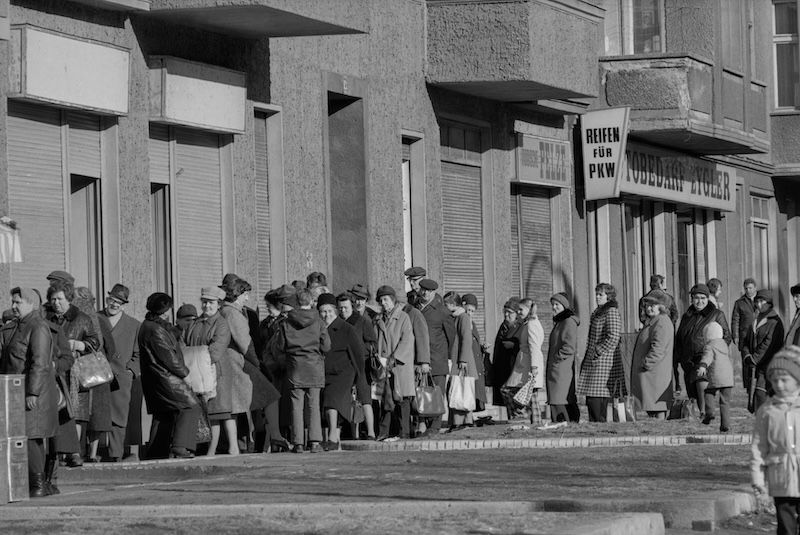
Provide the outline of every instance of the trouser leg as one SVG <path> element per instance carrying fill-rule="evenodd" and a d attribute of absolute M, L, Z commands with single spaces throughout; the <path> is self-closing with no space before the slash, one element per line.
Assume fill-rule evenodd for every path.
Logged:
<path fill-rule="evenodd" d="M 554 422 L 561 422 L 570 420 L 566 405 L 550 405 L 551 419 Z"/>
<path fill-rule="evenodd" d="M 587 396 L 586 400 L 589 416 L 589 420 L 593 422 L 607 422 L 607 409 L 610 398 L 604 397 L 591 397 Z"/>
<path fill-rule="evenodd" d="M 309 423 L 308 430 L 309 442 L 322 442 L 321 408 L 320 401 L 321 388 L 308 388 L 306 394 L 308 403 L 309 415 Z"/>
<path fill-rule="evenodd" d="M 396 407 L 397 414 L 400 420 L 400 434 L 401 438 L 410 438 L 411 406 L 411 399 L 405 396 L 399 404 Z"/>
<path fill-rule="evenodd" d="M 715 411 L 716 409 L 715 404 L 717 389 L 715 388 L 706 388 L 704 392 L 705 410 L 705 420 L 709 422 L 711 418 L 715 416 Z"/>
<path fill-rule="evenodd" d="M 727 431 L 730 427 L 730 397 L 732 390 L 731 386 L 719 389 L 720 398 L 719 399 L 720 417 L 721 415 L 720 429 Z"/>
<path fill-rule="evenodd" d="M 116 424 L 112 424 L 112 428 L 109 434 L 109 441 L 108 456 L 111 458 L 121 458 L 124 453 L 124 442 L 127 428 L 118 426 Z"/>
<path fill-rule="evenodd" d="M 198 425 L 198 420 L 200 413 L 200 405 L 195 405 L 193 407 L 176 411 L 175 416 L 174 428 L 171 443 L 171 447 L 176 448 L 184 448 L 191 451 L 195 451 Z"/>
<path fill-rule="evenodd" d="M 168 458 L 170 451 L 170 447 L 174 422 L 174 415 L 172 411 L 167 411 L 163 412 L 157 412 L 152 414 L 152 422 L 148 447 L 148 457 L 157 459 L 160 458 Z"/>
<path fill-rule="evenodd" d="M 27 440 L 28 462 L 29 473 L 34 474 L 43 474 L 45 470 L 45 450 L 44 439 L 38 438 Z"/>
<path fill-rule="evenodd" d="M 304 422 L 304 412 L 305 390 L 300 388 L 290 389 L 291 403 L 292 429 L 292 443 L 295 445 L 304 445 L 304 431 L 305 427 Z"/>

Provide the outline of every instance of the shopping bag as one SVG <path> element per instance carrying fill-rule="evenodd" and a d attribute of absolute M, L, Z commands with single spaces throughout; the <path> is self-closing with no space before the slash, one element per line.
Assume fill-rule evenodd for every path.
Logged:
<path fill-rule="evenodd" d="M 527 407 L 530 403 L 533 395 L 534 387 L 534 378 L 532 377 L 514 394 L 513 398 L 514 402 L 518 404 L 523 407 Z"/>
<path fill-rule="evenodd" d="M 354 385 L 351 392 L 351 415 L 350 422 L 353 424 L 358 424 L 364 421 L 365 418 L 362 404 L 360 403 L 357 395 L 357 391 Z"/>
<path fill-rule="evenodd" d="M 416 387 L 416 396 L 417 414 L 421 417 L 435 417 L 443 415 L 446 412 L 444 396 L 439 386 L 434 383 L 429 373 L 423 373 L 420 377 L 419 381 Z"/>
<path fill-rule="evenodd" d="M 216 369 L 211 360 L 209 351 L 207 345 L 183 347 L 182 351 L 185 364 L 189 370 L 189 374 L 185 379 L 195 393 L 204 395 L 208 401 L 216 397 Z"/>
<path fill-rule="evenodd" d="M 198 423 L 196 437 L 196 442 L 199 444 L 206 443 L 211 441 L 211 428 L 206 401 L 202 395 L 198 395 L 197 397 L 199 401 L 200 409 L 200 413 L 198 417 Z"/>
<path fill-rule="evenodd" d="M 463 370 L 457 375 L 451 377 L 449 391 L 449 407 L 454 410 L 470 412 L 475 410 L 476 405 L 475 392 L 475 378 L 466 376 Z"/>
<path fill-rule="evenodd" d="M 114 374 L 106 357 L 102 352 L 94 351 L 94 352 L 78 357 L 74 364 L 75 374 L 82 389 L 89 389 L 106 383 L 110 383 L 114 378 Z"/>

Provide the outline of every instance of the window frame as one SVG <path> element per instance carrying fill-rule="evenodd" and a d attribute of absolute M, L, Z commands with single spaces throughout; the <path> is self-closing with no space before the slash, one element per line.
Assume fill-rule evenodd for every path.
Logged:
<path fill-rule="evenodd" d="M 774 109 L 779 110 L 792 110 L 798 108 L 798 92 L 800 92 L 800 79 L 795 79 L 795 89 L 792 97 L 793 105 L 779 105 L 780 100 L 780 85 L 778 82 L 778 56 L 777 51 L 779 45 L 785 45 L 789 44 L 794 45 L 797 49 L 797 57 L 800 64 L 800 22 L 798 22 L 798 32 L 789 34 L 777 34 L 776 13 L 775 6 L 779 4 L 793 4 L 797 5 L 797 0 L 772 0 L 772 7 L 771 12 L 773 41 L 772 45 L 773 51 L 773 71 L 775 83 L 774 84 Z M 795 65 L 795 71 L 800 75 L 800 65 Z M 800 6 L 798 6 L 798 12 L 800 15 Z"/>

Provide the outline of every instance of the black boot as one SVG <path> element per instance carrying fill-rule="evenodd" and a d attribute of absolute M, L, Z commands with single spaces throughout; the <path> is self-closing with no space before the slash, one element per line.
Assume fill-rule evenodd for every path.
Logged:
<path fill-rule="evenodd" d="M 30 485 L 30 497 L 32 498 L 45 497 L 50 495 L 45 481 L 45 477 L 43 473 L 29 473 Z"/>
<path fill-rule="evenodd" d="M 61 493 L 57 486 L 58 472 L 58 468 L 59 464 L 56 455 L 48 455 L 45 467 L 45 482 L 50 495 L 56 495 Z"/>

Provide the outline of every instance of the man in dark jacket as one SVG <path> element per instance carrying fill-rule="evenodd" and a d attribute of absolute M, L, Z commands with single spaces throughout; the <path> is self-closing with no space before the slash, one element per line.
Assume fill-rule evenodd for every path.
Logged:
<path fill-rule="evenodd" d="M 45 477 L 45 440 L 55 436 L 58 426 L 58 400 L 59 396 L 56 384 L 51 334 L 47 323 L 37 311 L 40 305 L 38 296 L 32 289 L 16 287 L 11 291 L 12 301 L 12 310 L 16 319 L 3 326 L 0 335 L 2 342 L 2 352 L 0 356 L 0 374 L 25 374 L 25 413 L 30 491 L 30 497 L 44 497 L 50 494 Z"/>
<path fill-rule="evenodd" d="M 743 283 L 744 293 L 734 304 L 732 313 L 731 324 L 731 329 L 733 336 L 739 350 L 742 350 L 748 333 L 752 330 L 753 322 L 758 311 L 754 301 L 756 294 L 756 285 L 755 280 L 751 278 L 746 278 Z"/>
<path fill-rule="evenodd" d="M 773 357 L 783 347 L 784 329 L 781 319 L 773 307 L 773 296 L 771 291 L 763 289 L 757 292 L 754 302 L 758 310 L 758 314 L 751 328 L 745 337 L 742 350 L 743 358 L 743 376 L 749 395 L 748 409 L 754 414 L 766 400 L 771 388 L 767 376 L 767 369 Z"/>
<path fill-rule="evenodd" d="M 430 372 L 433 381 L 441 390 L 443 394 L 447 391 L 446 384 L 449 371 L 448 366 L 448 360 L 451 346 L 455 336 L 455 328 L 453 319 L 443 302 L 436 292 L 439 284 L 430 279 L 423 279 L 419 282 L 420 290 L 419 300 L 417 305 L 425 319 L 428 325 L 430 353 L 430 365 L 421 367 L 422 372 Z M 436 436 L 441 428 L 441 417 L 429 419 L 428 426 L 424 436 L 432 435 Z"/>
<path fill-rule="evenodd" d="M 139 330 L 138 339 L 143 390 L 148 409 L 153 416 L 148 451 L 150 458 L 163 458 L 169 455 L 179 458 L 193 458 L 200 412 L 199 400 L 184 379 L 190 374 L 185 364 L 179 341 L 181 331 L 167 321 L 173 302 L 169 295 L 158 292 L 148 296 L 146 305 L 148 312 Z"/>
<path fill-rule="evenodd" d="M 405 270 L 404 274 L 408 281 L 411 288 L 411 290 L 407 292 L 407 302 L 413 306 L 417 306 L 421 294 L 419 282 L 426 276 L 426 271 L 423 267 L 415 266 Z"/>

